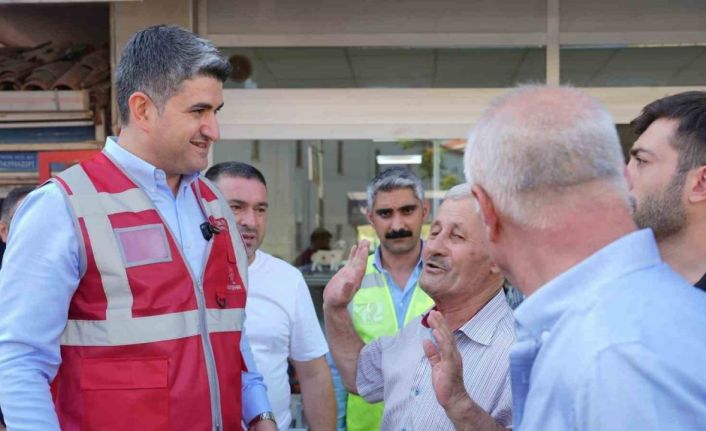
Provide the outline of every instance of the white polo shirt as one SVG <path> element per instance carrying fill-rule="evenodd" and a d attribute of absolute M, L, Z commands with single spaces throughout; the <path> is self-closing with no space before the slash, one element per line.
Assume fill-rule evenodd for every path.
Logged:
<path fill-rule="evenodd" d="M 290 401 L 290 389 L 287 371 L 287 357 L 297 361 L 308 361 L 324 356 L 329 350 L 317 318 L 308 288 L 299 270 L 282 260 L 258 250 L 255 259 L 248 269 L 248 290 L 245 326 L 248 338 L 258 370 L 263 376 L 268 389 L 268 395 L 280 430 L 288 430 L 292 417 L 289 409 Z"/>

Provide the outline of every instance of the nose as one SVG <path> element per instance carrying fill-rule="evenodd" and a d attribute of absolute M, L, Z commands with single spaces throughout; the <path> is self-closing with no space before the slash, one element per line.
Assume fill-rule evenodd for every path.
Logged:
<path fill-rule="evenodd" d="M 218 140 L 220 138 L 220 134 L 218 121 L 215 112 L 211 112 L 207 115 L 205 115 L 200 129 L 201 134 L 212 141 Z"/>
<path fill-rule="evenodd" d="M 396 231 L 401 229 L 405 227 L 405 222 L 404 217 L 396 212 L 395 212 L 392 217 L 391 224 L 391 229 Z"/>
<path fill-rule="evenodd" d="M 423 258 L 425 259 L 428 257 L 436 255 L 444 255 L 445 250 L 446 250 L 444 237 L 441 232 L 432 238 L 431 236 L 424 242 L 423 253 Z"/>
<path fill-rule="evenodd" d="M 255 214 L 253 209 L 249 208 L 240 211 L 237 217 L 238 224 L 244 227 L 251 228 L 255 225 Z"/>
<path fill-rule="evenodd" d="M 633 168 L 633 160 L 631 159 L 626 165 L 624 168 L 624 175 L 626 179 L 628 184 L 629 190 L 633 190 L 633 182 L 631 173 L 630 173 Z"/>

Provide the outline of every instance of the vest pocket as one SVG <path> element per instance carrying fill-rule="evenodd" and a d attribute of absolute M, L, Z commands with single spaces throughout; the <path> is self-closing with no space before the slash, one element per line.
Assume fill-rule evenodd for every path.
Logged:
<path fill-rule="evenodd" d="M 168 358 L 94 358 L 82 360 L 80 385 L 83 399 L 83 416 L 82 431 L 103 431 L 120 430 L 169 431 L 169 399 L 168 376 Z"/>

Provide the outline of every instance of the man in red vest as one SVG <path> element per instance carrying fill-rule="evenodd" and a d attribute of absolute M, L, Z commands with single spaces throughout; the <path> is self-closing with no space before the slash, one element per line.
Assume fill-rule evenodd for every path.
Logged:
<path fill-rule="evenodd" d="M 123 126 L 118 138 L 108 138 L 103 153 L 61 173 L 48 184 L 29 195 L 18 209 L 10 233 L 8 248 L 0 278 L 0 400 L 10 430 L 240 430 L 243 421 L 253 430 L 276 430 L 262 378 L 252 366 L 249 347 L 242 332 L 246 294 L 247 257 L 229 207 L 198 172 L 206 167 L 209 147 L 219 136 L 216 114 L 223 104 L 222 85 L 231 69 L 211 43 L 175 26 L 154 26 L 136 33 L 126 46 L 116 71 L 116 96 Z"/>

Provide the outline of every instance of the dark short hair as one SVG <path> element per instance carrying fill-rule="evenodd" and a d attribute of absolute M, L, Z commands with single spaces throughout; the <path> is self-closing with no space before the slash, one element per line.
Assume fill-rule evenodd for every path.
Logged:
<path fill-rule="evenodd" d="M 35 186 L 20 186 L 12 189 L 4 199 L 0 208 L 0 220 L 9 223 L 12 217 L 11 213 L 16 204 L 31 192 L 35 189 Z"/>
<path fill-rule="evenodd" d="M 210 41 L 199 37 L 193 33 L 177 26 L 158 25 L 146 28 L 133 35 L 124 48 L 116 70 L 115 82 L 117 103 L 122 124 L 129 124 L 129 99 L 132 94 L 139 91 L 148 95 L 161 112 L 169 98 L 178 91 L 183 81 L 199 76 L 208 76 L 226 82 L 231 70 L 231 65 L 218 51 Z"/>
<path fill-rule="evenodd" d="M 696 167 L 706 165 L 706 92 L 700 91 L 688 91 L 665 97 L 652 102 L 643 108 L 641 114 L 629 123 L 636 135 L 641 135 L 655 121 L 662 118 L 677 120 L 679 124 L 670 142 L 672 146 L 679 154 L 678 171 L 685 172 Z"/>
<path fill-rule="evenodd" d="M 234 161 L 229 161 L 216 164 L 207 170 L 205 176 L 210 180 L 215 182 L 222 176 L 234 177 L 235 178 L 255 179 L 261 182 L 266 188 L 267 184 L 264 175 L 258 169 L 251 165 L 246 163 Z"/>

